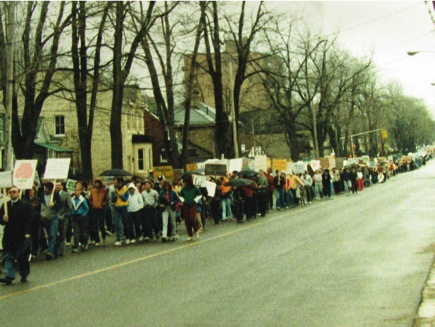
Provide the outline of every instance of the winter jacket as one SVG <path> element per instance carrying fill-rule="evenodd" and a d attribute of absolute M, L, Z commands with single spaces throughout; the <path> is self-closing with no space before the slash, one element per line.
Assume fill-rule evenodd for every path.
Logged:
<path fill-rule="evenodd" d="M 134 193 L 129 195 L 128 208 L 128 212 L 136 212 L 142 209 L 144 205 L 142 196 L 141 195 L 138 191 L 134 184 L 135 183 L 130 183 L 128 187 L 129 190 L 133 188 L 134 189 Z"/>

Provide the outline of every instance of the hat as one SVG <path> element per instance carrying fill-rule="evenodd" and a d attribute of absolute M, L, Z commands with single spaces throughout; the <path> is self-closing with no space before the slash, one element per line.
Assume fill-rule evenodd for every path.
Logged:
<path fill-rule="evenodd" d="M 159 175 L 161 176 L 158 176 L 158 180 L 160 181 L 164 180 L 164 176 L 163 175 Z"/>

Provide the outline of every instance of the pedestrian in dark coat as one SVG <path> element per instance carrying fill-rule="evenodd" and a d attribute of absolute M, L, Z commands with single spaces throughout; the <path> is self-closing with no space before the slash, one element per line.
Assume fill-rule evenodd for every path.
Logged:
<path fill-rule="evenodd" d="M 26 282 L 30 271 L 29 257 L 31 249 L 31 240 L 30 240 L 32 224 L 32 210 L 30 204 L 24 201 L 19 198 L 19 191 L 17 187 L 12 187 L 9 192 L 11 200 L 6 203 L 7 207 L 7 216 L 5 213 L 5 207 L 3 206 L 0 211 L 0 224 L 5 225 L 3 240 L 3 246 L 5 257 L 5 278 L 0 278 L 0 282 L 10 285 L 15 278 L 16 272 L 15 261 L 17 261 L 21 277 L 21 282 Z"/>

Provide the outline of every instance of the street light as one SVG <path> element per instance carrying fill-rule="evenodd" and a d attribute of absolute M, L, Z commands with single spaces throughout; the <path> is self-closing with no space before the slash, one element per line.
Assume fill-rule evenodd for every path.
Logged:
<path fill-rule="evenodd" d="M 410 56 L 413 56 L 420 53 L 435 53 L 434 51 L 430 51 L 422 50 L 420 51 L 409 51 L 406 53 Z"/>

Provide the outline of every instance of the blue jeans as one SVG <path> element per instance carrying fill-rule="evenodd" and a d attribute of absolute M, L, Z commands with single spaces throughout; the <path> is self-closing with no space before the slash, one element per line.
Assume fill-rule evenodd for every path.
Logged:
<path fill-rule="evenodd" d="M 231 207 L 231 200 L 228 196 L 228 198 L 223 198 L 222 201 L 222 219 L 225 220 L 228 218 L 232 218 L 233 215 Z"/>
<path fill-rule="evenodd" d="M 286 193 L 286 200 L 287 206 L 291 206 L 294 205 L 295 201 L 294 202 L 294 197 L 293 193 L 291 189 L 289 189 Z"/>
<path fill-rule="evenodd" d="M 19 267 L 20 273 L 21 276 L 25 277 L 29 275 L 30 271 L 29 255 L 30 253 L 29 251 L 25 251 L 20 257 L 16 257 L 14 253 L 9 252 L 5 253 L 5 276 L 12 279 L 15 279 L 16 273 L 16 268 L 15 261 L 17 261 Z"/>
<path fill-rule="evenodd" d="M 120 207 L 114 207 L 113 214 L 113 220 L 115 227 L 117 241 L 121 241 L 122 239 L 122 231 L 123 229 L 122 224 L 123 222 L 128 220 L 128 207 L 126 206 L 122 206 Z"/>
<path fill-rule="evenodd" d="M 275 189 L 276 195 L 276 208 L 279 209 L 284 208 L 286 206 L 284 194 L 284 190 L 282 189 L 277 188 Z"/>
<path fill-rule="evenodd" d="M 55 249 L 58 230 L 59 220 L 58 216 L 53 218 L 49 220 L 44 218 L 44 224 L 48 234 L 49 239 L 48 246 L 48 252 L 52 254 L 56 254 Z"/>

